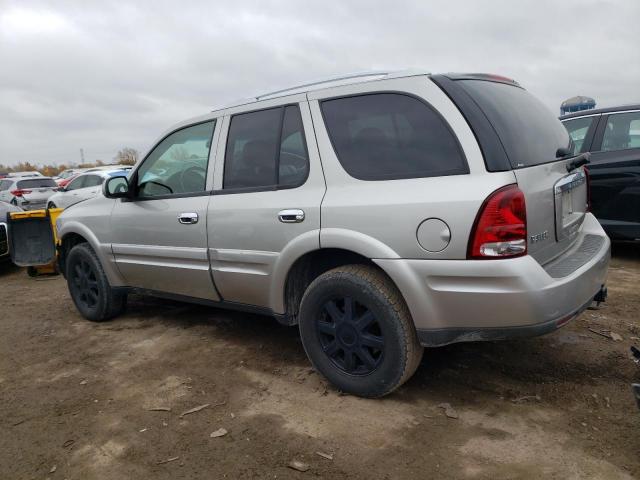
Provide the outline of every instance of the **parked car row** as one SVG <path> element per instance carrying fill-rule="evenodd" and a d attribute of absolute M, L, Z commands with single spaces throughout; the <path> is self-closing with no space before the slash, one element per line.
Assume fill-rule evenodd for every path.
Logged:
<path fill-rule="evenodd" d="M 109 169 L 92 169 L 73 177 L 72 181 L 65 187 L 60 187 L 52 178 L 40 176 L 32 178 L 22 177 L 11 177 L 0 180 L 0 201 L 8 203 L 26 210 L 31 210 L 60 207 L 65 208 L 100 194 L 100 187 L 106 178 L 113 176 L 126 176 L 127 170 L 111 168 Z"/>
<path fill-rule="evenodd" d="M 132 166 L 120 165 L 105 165 L 99 167 L 68 169 L 60 173 L 57 177 L 53 177 L 54 179 L 60 187 L 65 187 L 75 178 L 79 175 L 84 173 L 119 170 L 128 171 L 132 169 Z"/>
<path fill-rule="evenodd" d="M 48 198 L 47 208 L 66 208 L 77 203 L 94 197 L 100 194 L 102 185 L 106 179 L 116 176 L 126 176 L 126 170 L 98 170 L 80 174 L 74 177 L 66 186 L 61 188 L 55 193 Z"/>

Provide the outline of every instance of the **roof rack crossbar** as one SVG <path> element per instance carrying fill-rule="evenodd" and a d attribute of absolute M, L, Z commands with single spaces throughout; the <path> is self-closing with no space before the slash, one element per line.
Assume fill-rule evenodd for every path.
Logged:
<path fill-rule="evenodd" d="M 390 71 L 370 71 L 366 72 L 361 72 L 342 75 L 299 85 L 263 94 L 255 97 L 256 101 L 263 98 L 284 93 L 290 91 L 298 90 L 298 89 L 321 85 L 327 83 L 365 77 L 390 75 Z"/>

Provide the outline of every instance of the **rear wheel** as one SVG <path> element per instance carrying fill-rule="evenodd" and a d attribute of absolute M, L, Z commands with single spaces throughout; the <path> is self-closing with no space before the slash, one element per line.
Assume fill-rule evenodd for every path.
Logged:
<path fill-rule="evenodd" d="M 365 397 L 378 397 L 386 395 L 404 383 L 415 371 L 422 357 L 423 349 L 419 344 L 410 314 L 400 293 L 387 276 L 374 267 L 363 265 L 349 265 L 331 270 L 318 277 L 308 288 L 302 299 L 299 324 L 302 341 L 308 356 L 316 369 L 342 391 Z"/>
<path fill-rule="evenodd" d="M 66 269 L 68 287 L 73 301 L 80 313 L 89 320 L 98 322 L 110 319 L 123 312 L 126 304 L 126 293 L 116 291 L 110 286 L 97 256 L 88 243 L 82 243 L 73 247 L 68 255 Z"/>
<path fill-rule="evenodd" d="M 55 204 L 53 202 L 49 202 L 47 208 L 49 209 L 53 209 L 57 208 Z"/>

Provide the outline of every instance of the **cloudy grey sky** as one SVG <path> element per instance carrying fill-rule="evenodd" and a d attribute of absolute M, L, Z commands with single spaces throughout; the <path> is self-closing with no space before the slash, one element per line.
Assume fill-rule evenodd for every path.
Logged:
<path fill-rule="evenodd" d="M 640 0 L 475 0 L 313 1 L 298 0 L 228 1 L 139 1 L 135 2 L 0 0 L 0 163 L 33 162 L 59 163 L 79 160 L 79 148 L 84 148 L 86 159 L 111 161 L 119 148 L 127 145 L 144 152 L 163 130 L 182 119 L 210 111 L 214 105 L 304 81 L 347 72 L 385 68 L 424 68 L 433 72 L 464 71 L 491 72 L 513 77 L 557 112 L 560 101 L 577 94 L 593 96 L 600 106 L 640 101 L 640 53 L 637 36 Z"/>

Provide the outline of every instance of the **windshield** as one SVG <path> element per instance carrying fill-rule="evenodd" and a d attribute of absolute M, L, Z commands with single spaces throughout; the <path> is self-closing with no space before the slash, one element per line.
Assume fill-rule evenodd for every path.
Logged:
<path fill-rule="evenodd" d="M 21 180 L 17 182 L 17 189 L 41 188 L 52 187 L 57 187 L 56 183 L 53 179 L 47 178 L 39 178 L 37 179 Z"/>
<path fill-rule="evenodd" d="M 478 80 L 462 80 L 458 81 L 478 105 L 486 116 L 498 135 L 507 155 L 512 168 L 521 168 L 555 161 L 557 150 L 562 147 L 573 150 L 573 144 L 565 128 L 549 109 L 527 91 L 519 87 L 503 83 Z"/>

